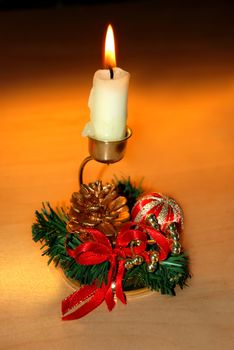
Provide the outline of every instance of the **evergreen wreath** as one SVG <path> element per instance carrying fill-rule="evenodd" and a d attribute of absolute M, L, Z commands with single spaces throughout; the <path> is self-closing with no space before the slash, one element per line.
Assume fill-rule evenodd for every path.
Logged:
<path fill-rule="evenodd" d="M 118 256 L 118 262 L 123 265 L 121 280 L 123 291 L 135 290 L 145 287 L 163 294 L 176 295 L 175 289 L 178 285 L 182 290 L 190 277 L 188 255 L 182 251 L 179 241 L 179 234 L 183 221 L 180 206 L 170 198 L 155 193 L 144 196 L 141 184 L 137 186 L 131 182 L 130 178 L 120 180 L 116 178 L 113 184 L 103 185 L 98 181 L 83 187 L 80 192 L 75 192 L 72 197 L 72 208 L 57 208 L 53 209 L 49 203 L 43 203 L 41 211 L 36 211 L 36 221 L 32 227 L 32 237 L 35 242 L 41 242 L 42 256 L 48 256 L 48 265 L 52 262 L 57 266 L 61 267 L 66 277 L 84 286 L 96 286 L 95 288 L 108 285 L 108 280 L 110 276 L 110 271 L 113 267 L 111 261 L 107 259 L 97 263 L 79 263 L 80 256 L 88 253 L 80 250 L 82 247 L 95 241 L 93 234 L 98 230 L 105 234 L 114 250 L 120 232 L 124 238 L 125 232 L 137 232 L 143 230 L 140 234 L 147 233 L 150 237 L 146 244 L 144 253 L 138 254 L 142 242 L 138 239 L 133 241 L 124 248 L 126 252 L 131 251 L 134 256 L 129 259 L 129 253 L 125 256 Z M 153 229 L 157 233 L 159 238 L 165 241 L 170 248 L 165 257 L 160 260 L 161 249 L 160 244 L 152 239 L 151 233 Z M 85 300 L 81 300 L 77 303 L 71 302 L 75 305 L 64 306 L 66 311 Z M 62 319 L 71 319 L 83 317 L 70 314 Z M 164 207 L 157 204 L 154 200 L 165 200 Z M 175 210 L 173 219 L 170 204 Z M 93 296 L 94 292 L 87 297 L 87 301 Z M 131 218 L 128 209 L 133 213 Z M 131 227 L 130 220 L 134 221 Z M 118 232 L 114 237 L 113 232 Z M 166 214 L 165 208 L 169 208 Z M 142 200 L 138 201 L 139 195 Z M 96 257 L 92 254 L 91 258 Z M 86 225 L 82 226 L 85 221 Z M 109 309 L 113 308 L 108 305 Z M 150 207 L 150 211 L 146 212 Z M 79 222 L 82 218 L 83 222 Z"/>

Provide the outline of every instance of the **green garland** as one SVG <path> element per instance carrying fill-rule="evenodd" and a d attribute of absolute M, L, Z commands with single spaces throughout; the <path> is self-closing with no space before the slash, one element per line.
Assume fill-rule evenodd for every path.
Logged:
<path fill-rule="evenodd" d="M 68 278 L 78 282 L 82 285 L 91 285 L 95 280 L 100 286 L 104 280 L 106 284 L 109 267 L 109 262 L 105 262 L 95 265 L 83 265 L 77 264 L 75 260 L 67 254 L 65 247 L 65 241 L 67 238 L 67 233 L 66 226 L 69 220 L 66 210 L 57 208 L 54 210 L 49 203 L 45 203 L 40 212 L 36 210 L 36 221 L 32 227 L 32 235 L 35 242 L 41 241 L 41 248 L 43 257 L 45 255 L 49 257 L 48 264 L 53 261 L 56 266 L 60 266 Z M 126 291 L 146 287 L 152 290 L 161 292 L 161 294 L 175 295 L 175 289 L 177 285 L 182 289 L 186 284 L 186 280 L 190 278 L 187 254 L 181 253 L 178 255 L 169 255 L 166 260 L 158 262 L 156 272 L 148 272 L 146 263 L 136 266 L 126 271 L 123 280 L 123 289 Z M 120 195 L 124 195 L 128 199 L 128 204 L 131 209 L 138 197 L 143 191 L 141 186 L 137 187 L 132 184 L 130 178 L 121 180 L 115 179 L 117 189 Z M 82 243 L 76 235 L 70 235 L 66 243 L 69 248 L 73 249 Z"/>

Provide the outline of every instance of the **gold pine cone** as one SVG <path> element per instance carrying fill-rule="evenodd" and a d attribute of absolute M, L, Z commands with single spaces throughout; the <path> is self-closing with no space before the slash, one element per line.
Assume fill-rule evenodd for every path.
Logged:
<path fill-rule="evenodd" d="M 71 206 L 69 213 L 70 220 L 67 226 L 68 232 L 77 233 L 82 241 L 86 241 L 90 239 L 89 235 L 81 227 L 97 228 L 113 240 L 116 237 L 118 229 L 122 224 L 130 219 L 129 207 L 126 204 L 127 200 L 124 196 L 119 196 L 114 185 L 109 183 L 103 185 L 101 181 L 96 181 L 87 185 L 81 183 L 80 191 L 72 193 Z"/>

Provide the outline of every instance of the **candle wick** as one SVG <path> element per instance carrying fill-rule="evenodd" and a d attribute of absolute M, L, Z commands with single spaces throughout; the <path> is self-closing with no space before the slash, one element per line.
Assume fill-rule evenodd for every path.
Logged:
<path fill-rule="evenodd" d="M 114 77 L 114 72 L 112 67 L 109 68 L 110 74 L 110 79 L 113 79 Z"/>

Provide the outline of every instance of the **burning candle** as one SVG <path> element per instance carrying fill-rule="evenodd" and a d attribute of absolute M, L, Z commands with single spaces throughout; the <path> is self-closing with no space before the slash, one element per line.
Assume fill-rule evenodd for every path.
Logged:
<path fill-rule="evenodd" d="M 126 133 L 127 105 L 129 80 L 130 74 L 120 68 L 116 67 L 115 48 L 113 30 L 110 24 L 107 30 L 105 44 L 105 69 L 99 70 L 94 74 L 93 83 L 89 98 L 88 105 L 90 109 L 90 122 L 85 127 L 83 131 L 83 136 L 89 136 L 102 141 L 112 141 L 121 140 L 125 137 Z"/>

